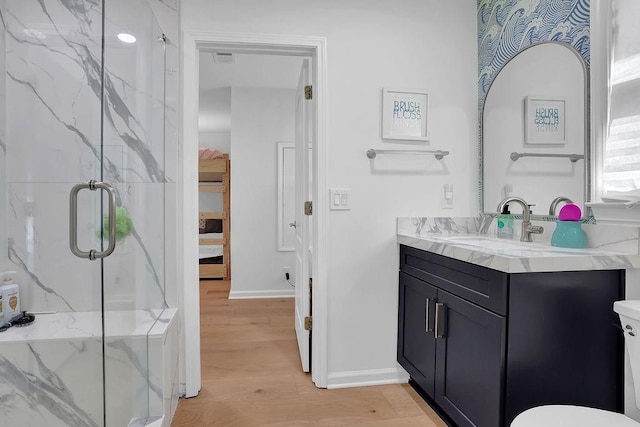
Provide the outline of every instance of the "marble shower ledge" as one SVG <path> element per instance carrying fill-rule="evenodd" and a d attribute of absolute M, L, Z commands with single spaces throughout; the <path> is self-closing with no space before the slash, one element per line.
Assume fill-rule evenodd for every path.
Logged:
<path fill-rule="evenodd" d="M 639 228 L 588 225 L 584 225 L 591 247 L 586 249 L 572 249 L 552 247 L 548 242 L 555 226 L 553 223 L 546 223 L 545 237 L 537 236 L 541 241 L 528 243 L 495 238 L 495 227 L 491 218 L 398 218 L 397 241 L 401 244 L 492 269 L 509 273 L 630 269 L 640 268 Z M 516 221 L 515 229 L 519 225 Z"/>
<path fill-rule="evenodd" d="M 30 325 L 23 327 L 13 327 L 4 332 L 0 333 L 0 344 L 23 343 L 29 343 L 56 340 L 61 341 L 102 337 L 102 317 L 100 312 L 60 312 L 53 314 L 46 314 L 36 315 L 36 320 Z M 171 318 L 175 315 L 176 309 L 157 309 L 147 310 L 109 311 L 105 313 L 105 338 L 125 338 L 149 336 L 162 336 Z"/>

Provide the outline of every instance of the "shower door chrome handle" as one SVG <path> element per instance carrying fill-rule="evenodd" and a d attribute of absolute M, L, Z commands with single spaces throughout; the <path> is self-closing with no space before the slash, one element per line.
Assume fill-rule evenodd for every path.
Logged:
<path fill-rule="evenodd" d="M 70 196 L 70 219 L 69 226 L 70 248 L 72 253 L 78 257 L 93 260 L 107 257 L 115 250 L 116 240 L 116 203 L 115 192 L 112 185 L 105 183 L 92 180 L 87 183 L 77 184 L 71 189 Z M 108 246 L 106 250 L 100 251 L 93 249 L 87 251 L 83 251 L 78 247 L 77 236 L 77 222 L 78 224 L 77 199 L 78 194 L 82 189 L 87 189 L 94 191 L 99 189 L 107 192 L 109 205 L 108 206 Z"/>
<path fill-rule="evenodd" d="M 113 188 L 110 184 L 102 182 L 97 182 L 93 181 L 93 187 L 91 190 L 101 189 L 107 192 L 109 205 L 108 206 L 108 246 L 103 252 L 94 252 L 94 258 L 88 258 L 91 259 L 104 258 L 112 254 L 115 249 L 116 243 L 116 201 L 115 192 Z"/>

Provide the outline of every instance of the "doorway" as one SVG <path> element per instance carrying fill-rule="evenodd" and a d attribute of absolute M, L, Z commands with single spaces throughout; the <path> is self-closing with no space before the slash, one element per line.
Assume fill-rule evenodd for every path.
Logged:
<path fill-rule="evenodd" d="M 230 299 L 293 297 L 294 288 L 284 279 L 287 271 L 293 279 L 294 247 L 278 247 L 276 228 L 282 229 L 288 238 L 294 228 L 288 225 L 294 222 L 291 203 L 283 204 L 287 211 L 278 216 L 278 182 L 295 183 L 289 157 L 283 168 L 278 168 L 278 144 L 293 144 L 295 136 L 295 115 L 294 106 L 296 87 L 303 60 L 296 56 L 270 55 L 201 49 L 199 55 L 199 151 L 214 150 L 229 156 L 230 179 L 227 184 L 230 188 L 230 210 L 220 206 L 224 194 L 207 191 L 210 186 L 200 181 L 199 204 L 200 217 L 206 212 L 228 212 L 228 218 L 221 220 L 230 224 L 230 234 L 225 237 L 230 249 L 230 258 L 222 261 L 231 267 L 229 277 L 231 281 Z M 207 229 L 201 229 L 200 234 L 200 266 L 215 259 L 209 257 L 215 247 L 203 244 Z M 201 274 L 200 279 L 208 276 Z"/>
<path fill-rule="evenodd" d="M 189 310 L 183 310 L 184 334 L 184 361 L 182 376 L 187 397 L 196 395 L 200 387 L 199 310 L 194 308 L 199 305 L 199 293 L 197 271 L 194 265 L 197 258 L 197 242 L 196 233 L 186 219 L 195 217 L 197 210 L 197 193 L 193 183 L 197 182 L 197 168 L 195 164 L 195 155 L 190 156 L 197 151 L 198 131 L 198 94 L 200 53 L 211 51 L 235 54 L 272 55 L 299 58 L 306 57 L 311 58 L 310 77 L 316 97 L 310 134 L 313 145 L 313 157 L 310 172 L 313 214 L 309 223 L 309 233 L 312 237 L 309 251 L 314 274 L 313 307 L 308 307 L 314 313 L 311 349 L 311 363 L 312 379 L 317 387 L 326 387 L 327 376 L 326 335 L 326 295 L 324 263 L 325 256 L 324 209 L 326 202 L 320 195 L 325 194 L 325 95 L 325 40 L 321 38 L 304 38 L 251 35 L 237 35 L 185 32 L 183 39 L 183 68 L 184 78 L 182 106 L 183 116 L 183 143 L 181 181 L 179 188 L 183 200 L 182 223 L 184 229 L 179 244 L 184 255 L 182 274 L 185 283 L 181 309 L 189 306 Z M 272 158 L 275 163 L 275 146 Z M 277 224 L 270 224 L 274 229 Z M 260 179 L 256 172 L 256 179 Z"/>

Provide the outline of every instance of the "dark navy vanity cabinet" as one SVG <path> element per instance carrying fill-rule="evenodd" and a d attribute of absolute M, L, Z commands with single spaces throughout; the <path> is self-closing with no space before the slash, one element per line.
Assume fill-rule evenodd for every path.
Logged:
<path fill-rule="evenodd" d="M 613 302 L 624 298 L 624 270 L 529 273 L 509 274 L 401 245 L 400 262 L 398 337 L 398 361 L 410 374 L 411 382 L 439 412 L 444 413 L 456 426 L 507 427 L 516 415 L 531 407 L 547 404 L 574 404 L 621 412 L 623 401 L 623 341 L 618 319 L 612 308 Z"/>

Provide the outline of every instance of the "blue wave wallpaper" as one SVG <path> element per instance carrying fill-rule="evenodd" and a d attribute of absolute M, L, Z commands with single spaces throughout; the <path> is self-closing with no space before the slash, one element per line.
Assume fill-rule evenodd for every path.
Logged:
<path fill-rule="evenodd" d="M 479 93 L 479 105 L 482 105 L 487 91 L 495 75 L 505 63 L 523 48 L 542 41 L 558 41 L 570 44 L 582 55 L 588 65 L 590 61 L 590 0 L 478 0 Z"/>

